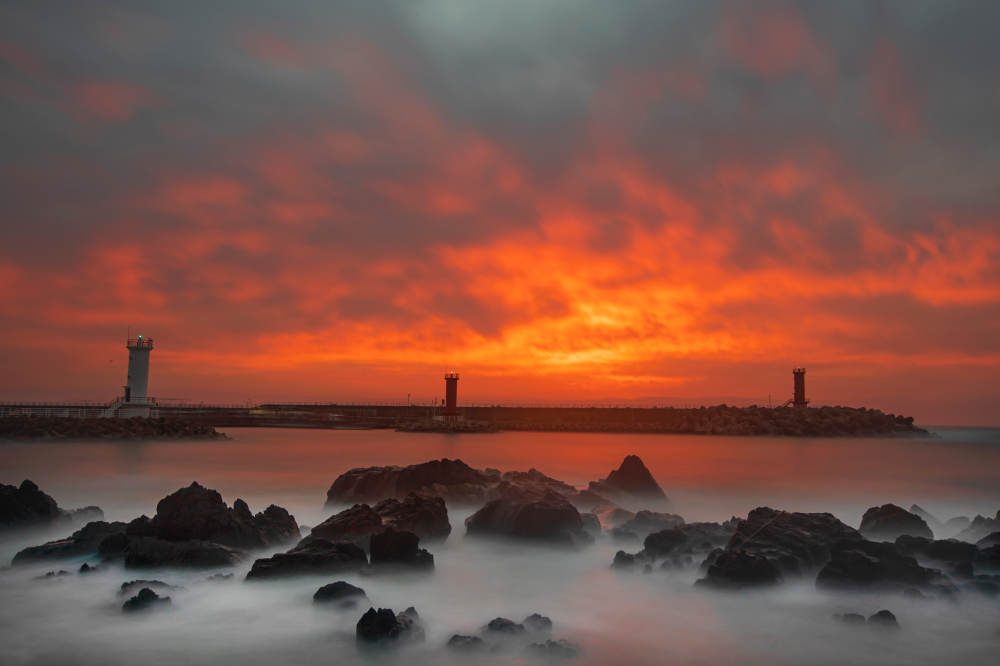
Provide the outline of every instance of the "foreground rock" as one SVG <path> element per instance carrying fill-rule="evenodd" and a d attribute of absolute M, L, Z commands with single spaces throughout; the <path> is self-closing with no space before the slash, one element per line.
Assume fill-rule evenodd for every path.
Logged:
<path fill-rule="evenodd" d="M 425 493 L 411 492 L 401 502 L 393 498 L 386 499 L 371 507 L 366 504 L 357 504 L 329 518 L 312 529 L 311 536 L 336 541 L 351 541 L 367 549 L 371 537 L 390 529 L 411 532 L 426 540 L 442 540 L 447 538 L 452 530 L 443 498 Z"/>
<path fill-rule="evenodd" d="M 725 590 L 772 586 L 781 582 L 781 577 L 777 567 L 764 556 L 756 555 L 740 550 L 730 550 L 721 554 L 715 562 L 708 568 L 706 577 L 695 582 L 696 586 Z"/>
<path fill-rule="evenodd" d="M 243 552 L 213 542 L 193 540 L 189 541 L 174 542 L 148 537 L 129 538 L 121 554 L 126 570 L 144 570 L 166 568 L 205 569 L 232 567 L 245 561 L 246 557 Z M 122 535 L 113 535 L 102 541 L 102 547 L 109 538 L 113 540 Z"/>
<path fill-rule="evenodd" d="M 278 545 L 301 538 L 295 519 L 285 509 L 272 505 L 263 512 L 253 515 L 245 501 L 237 499 L 232 509 L 228 507 L 219 493 L 194 482 L 189 487 L 183 488 L 161 500 L 157 505 L 156 515 L 148 521 L 134 526 L 130 524 L 126 534 L 130 536 L 141 530 L 140 536 L 153 536 L 164 541 L 183 541 L 192 540 L 207 541 L 232 547 L 252 549 Z"/>
<path fill-rule="evenodd" d="M 152 590 L 148 588 L 142 588 L 138 594 L 123 604 L 122 609 L 123 613 L 127 613 L 148 611 L 165 608 L 171 606 L 171 601 L 170 597 L 161 598 Z"/>
<path fill-rule="evenodd" d="M 667 499 L 665 494 L 639 457 L 634 455 L 628 455 L 619 468 L 610 472 L 607 478 L 589 484 L 589 490 L 595 494 L 615 500 L 628 499 L 652 500 L 665 503 Z"/>
<path fill-rule="evenodd" d="M 314 604 L 323 604 L 342 603 L 348 600 L 356 601 L 358 599 L 366 598 L 366 594 L 363 589 L 342 581 L 337 582 L 326 585 L 318 589 L 313 598 Z"/>
<path fill-rule="evenodd" d="M 879 507 L 873 507 L 867 510 L 863 517 L 859 531 L 865 538 L 876 541 L 894 541 L 901 536 L 921 537 L 933 540 L 934 534 L 923 518 L 892 504 L 887 504 Z"/>
<path fill-rule="evenodd" d="M 391 609 L 378 609 L 370 608 L 359 620 L 356 627 L 356 639 L 359 644 L 371 645 L 413 642 L 423 642 L 425 638 L 425 631 L 413 619 L 402 613 L 396 616 Z"/>
<path fill-rule="evenodd" d="M 576 547 L 584 546 L 594 541 L 594 537 L 583 530 L 583 522 L 579 512 L 564 496 L 550 492 L 543 500 L 529 502 L 512 502 L 508 500 L 493 500 L 466 520 L 467 535 L 490 535 L 535 540 Z"/>
<path fill-rule="evenodd" d="M 894 614 L 887 610 L 881 610 L 868 618 L 867 623 L 876 628 L 887 630 L 899 630 L 900 626 Z"/>
<path fill-rule="evenodd" d="M 315 538 L 297 546 L 285 553 L 278 553 L 269 558 L 264 558 L 256 560 L 246 578 L 247 581 L 279 578 L 298 575 L 324 575 L 334 573 L 358 571 L 368 563 L 364 550 L 352 543 L 343 541 L 335 543 L 321 538 Z"/>
<path fill-rule="evenodd" d="M 700 553 L 706 553 L 716 548 L 726 546 L 731 540 L 736 530 L 736 524 L 731 522 L 721 524 L 717 523 L 692 523 L 650 534 L 646 538 L 644 542 L 644 553 L 651 557 L 662 557 Z"/>
<path fill-rule="evenodd" d="M 782 571 L 791 573 L 821 567 L 830 560 L 830 548 L 841 540 L 861 541 L 863 537 L 858 531 L 846 525 L 829 513 L 792 513 L 763 507 L 751 511 L 746 520 L 740 520 L 725 550 L 741 549 L 748 552 L 765 556 L 776 564 Z"/>
<path fill-rule="evenodd" d="M 228 439 L 224 433 L 219 433 L 209 425 L 180 419 L 150 418 L 90 418 L 27 416 L 0 417 L 0 438 L 15 441 L 55 440 L 152 439 Z"/>
<path fill-rule="evenodd" d="M 66 539 L 48 542 L 40 546 L 29 547 L 17 553 L 13 559 L 13 565 L 33 562 L 69 559 L 97 554 L 100 543 L 109 535 L 124 533 L 127 524 L 120 522 L 109 523 L 102 521 L 98 521 L 89 523 Z"/>
<path fill-rule="evenodd" d="M 415 569 L 433 569 L 434 565 L 433 555 L 427 551 L 418 547 L 420 538 L 411 532 L 398 532 L 390 528 L 383 532 L 372 536 L 370 542 L 370 564 L 375 565 L 402 565 Z"/>
<path fill-rule="evenodd" d="M 953 539 L 945 540 L 935 540 L 921 537 L 901 536 L 895 540 L 895 545 L 900 552 L 905 555 L 942 562 L 971 562 L 978 552 L 977 546 Z"/>
<path fill-rule="evenodd" d="M 449 503 L 468 504 L 485 503 L 488 499 L 487 488 L 500 482 L 499 473 L 492 477 L 480 470 L 473 469 L 459 460 L 450 460 L 446 458 L 406 467 L 390 466 L 353 469 L 337 478 L 327 493 L 327 508 L 338 505 L 380 501 L 389 498 L 401 498 L 412 492 L 426 492 L 444 497 Z"/>
<path fill-rule="evenodd" d="M 0 484 L 0 530 L 5 531 L 34 527 L 49 526 L 65 521 L 65 516 L 59 509 L 55 500 L 40 490 L 36 484 L 29 480 L 24 480 L 20 486 L 6 485 Z"/>
<path fill-rule="evenodd" d="M 383 529 L 382 518 L 373 508 L 366 504 L 356 504 L 350 508 L 338 513 L 312 528 L 309 538 L 322 538 L 333 542 L 346 541 L 357 543 L 366 549 L 371 535 L 379 532 Z"/>
<path fill-rule="evenodd" d="M 933 571 L 920 566 L 913 557 L 900 553 L 895 544 L 869 541 L 841 540 L 831 546 L 831 559 L 820 571 L 816 580 L 816 588 L 830 590 L 880 590 L 899 591 L 906 587 L 921 587 L 931 582 Z"/>

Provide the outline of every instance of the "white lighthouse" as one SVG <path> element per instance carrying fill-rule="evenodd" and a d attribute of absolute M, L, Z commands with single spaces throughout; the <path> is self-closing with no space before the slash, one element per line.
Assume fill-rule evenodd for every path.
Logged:
<path fill-rule="evenodd" d="M 125 393 L 124 399 L 125 403 L 138 403 L 143 405 L 143 409 L 137 410 L 129 410 L 130 415 L 137 415 L 148 416 L 149 409 L 147 405 L 153 401 L 147 396 L 150 353 L 153 348 L 153 340 L 140 335 L 134 339 L 127 339 L 127 347 L 129 354 L 127 382 L 124 387 Z"/>

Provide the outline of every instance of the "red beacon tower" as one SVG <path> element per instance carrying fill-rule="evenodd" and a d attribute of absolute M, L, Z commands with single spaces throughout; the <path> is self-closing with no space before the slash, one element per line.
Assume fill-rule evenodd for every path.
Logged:
<path fill-rule="evenodd" d="M 456 372 L 449 372 L 445 373 L 446 387 L 445 409 L 443 413 L 443 421 L 461 421 L 462 417 L 459 412 L 457 406 L 457 386 L 460 375 Z"/>
<path fill-rule="evenodd" d="M 805 407 L 810 403 L 805 397 L 805 379 L 806 369 L 803 367 L 793 368 L 794 384 L 794 392 L 792 402 L 793 407 Z"/>

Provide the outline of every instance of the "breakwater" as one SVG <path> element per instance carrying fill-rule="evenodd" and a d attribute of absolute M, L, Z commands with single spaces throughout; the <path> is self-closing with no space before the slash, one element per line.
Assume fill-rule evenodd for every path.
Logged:
<path fill-rule="evenodd" d="M 205 439 L 226 439 L 225 435 L 206 423 L 199 423 L 178 419 L 156 418 L 85 418 L 50 416 L 0 416 L 0 440 L 21 441 L 46 440 L 114 440 Z"/>
<path fill-rule="evenodd" d="M 835 406 L 811 407 L 735 407 L 724 405 L 695 408 L 658 407 L 495 406 L 481 405 L 459 407 L 463 426 L 432 420 L 441 413 L 440 407 L 384 404 L 262 404 L 241 406 L 188 405 L 156 405 L 150 409 L 154 417 L 219 427 L 287 427 L 329 429 L 361 429 L 384 428 L 429 432 L 489 432 L 493 431 L 628 432 L 745 436 L 882 437 L 918 437 L 930 435 L 927 431 L 916 426 L 912 417 L 884 413 L 876 409 Z M 46 408 L 49 416 L 60 415 L 60 407 Z"/>

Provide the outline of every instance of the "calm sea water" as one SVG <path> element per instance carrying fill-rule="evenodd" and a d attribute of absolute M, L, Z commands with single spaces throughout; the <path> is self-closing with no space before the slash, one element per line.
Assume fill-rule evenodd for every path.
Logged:
<path fill-rule="evenodd" d="M 577 642 L 586 649 L 578 664 L 844 664 L 993 664 L 1000 641 L 1000 607 L 995 599 L 968 596 L 958 605 L 908 601 L 894 595 L 820 595 L 808 579 L 766 593 L 708 594 L 692 587 L 698 571 L 619 574 L 607 568 L 619 546 L 606 539 L 579 553 L 463 539 L 463 520 L 470 512 L 450 508 L 453 532 L 447 543 L 431 545 L 437 571 L 431 577 L 343 577 L 365 588 L 374 605 L 400 610 L 414 604 L 427 624 L 427 644 L 376 657 L 358 654 L 352 639 L 357 616 L 313 609 L 311 594 L 329 579 L 307 579 L 270 585 L 201 583 L 205 575 L 165 571 L 155 577 L 185 588 L 172 594 L 174 610 L 144 618 L 123 618 L 115 589 L 135 575 L 114 567 L 92 576 L 75 576 L 57 584 L 31 578 L 59 566 L 16 568 L 0 573 L 0 662 L 24 664 L 211 663 L 234 660 L 249 664 L 320 663 L 528 663 L 518 649 L 468 659 L 450 654 L 441 647 L 453 633 L 471 633 L 497 615 L 519 620 L 536 611 L 554 619 L 556 636 Z M 443 457 L 458 458 L 475 467 L 540 471 L 578 486 L 607 475 L 627 454 L 639 454 L 671 499 L 673 511 L 689 521 L 726 519 L 762 505 L 794 511 L 829 511 L 856 527 L 867 507 L 891 502 L 906 507 L 915 502 L 944 520 L 957 515 L 995 514 L 1000 507 L 1000 430 L 936 429 L 941 438 L 930 440 L 783 439 L 676 436 L 526 433 L 452 436 L 369 431 L 231 429 L 232 442 L 6 444 L 0 447 L 0 482 L 11 484 L 29 477 L 67 509 L 97 503 L 113 521 L 154 514 L 157 500 L 194 480 L 220 491 L 227 503 L 243 497 L 256 512 L 273 503 L 289 508 L 301 524 L 313 525 L 329 516 L 323 509 L 326 490 L 340 473 L 358 466 L 416 463 Z M 830 613 L 857 612 L 868 615 L 885 607 L 896 613 L 904 630 L 896 637 L 849 630 L 830 621 Z M 5 562 L 19 549 L 40 539 L 13 537 L 0 542 L 0 558 Z M 235 570 L 240 581 L 250 564 Z"/>

